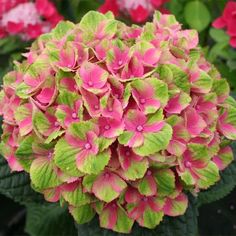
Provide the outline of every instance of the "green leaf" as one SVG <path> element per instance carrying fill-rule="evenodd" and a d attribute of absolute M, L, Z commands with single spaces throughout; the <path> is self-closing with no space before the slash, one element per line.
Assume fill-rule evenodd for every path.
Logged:
<path fill-rule="evenodd" d="M 51 236 L 55 235 L 66 236 L 71 236 L 76 235 L 76 230 L 75 228 L 73 219 L 69 213 L 67 208 L 66 207 L 62 208 L 56 204 L 49 204 L 45 205 L 41 204 L 37 204 L 31 203 L 33 204 L 27 204 L 27 214 L 25 231 L 30 235 L 33 236 Z"/>
<path fill-rule="evenodd" d="M 37 202 L 41 202 L 44 198 L 39 194 L 34 191 L 33 190 L 30 185 L 30 179 L 28 174 L 24 172 L 11 172 L 11 171 L 7 163 L 2 156 L 1 158 L 0 156 L 0 193 L 3 194 L 17 202 L 33 202 L 31 201 Z"/>
<path fill-rule="evenodd" d="M 191 1 L 186 4 L 184 10 L 184 16 L 186 21 L 190 27 L 195 29 L 199 31 L 200 32 L 204 30 L 209 24 L 211 21 L 211 15 L 208 9 L 204 3 L 200 1 Z"/>
<path fill-rule="evenodd" d="M 134 152 L 139 155 L 142 156 L 148 156 L 166 148 L 172 136 L 172 129 L 170 125 L 166 124 L 161 131 L 160 131 L 156 133 L 152 133 L 144 134 L 144 143 L 142 146 L 134 148 Z"/>
<path fill-rule="evenodd" d="M 224 41 L 228 42 L 229 41 L 229 37 L 224 30 L 219 29 L 211 28 L 209 32 L 209 33 L 212 38 L 213 39 L 217 42 L 226 42 Z"/>

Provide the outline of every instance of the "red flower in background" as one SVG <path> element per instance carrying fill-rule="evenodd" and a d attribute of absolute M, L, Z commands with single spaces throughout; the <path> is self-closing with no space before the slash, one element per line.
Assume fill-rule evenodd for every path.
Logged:
<path fill-rule="evenodd" d="M 226 5 L 223 12 L 222 16 L 221 16 L 214 21 L 212 25 L 216 28 L 218 29 L 225 28 L 227 33 L 230 37 L 230 44 L 232 47 L 236 47 L 236 2 L 232 1 L 229 1 Z"/>
<path fill-rule="evenodd" d="M 169 0 L 105 0 L 104 4 L 99 8 L 99 11 L 103 13 L 110 11 L 116 16 L 120 16 L 118 15 L 123 14 L 129 15 L 133 22 L 137 23 L 141 23 L 145 22 L 152 13 L 157 9 L 161 11 L 161 12 L 168 13 L 167 9 L 162 8 L 163 4 Z"/>
<path fill-rule="evenodd" d="M 56 7 L 48 0 L 37 0 L 34 2 L 27 0 L 14 0 L 16 1 L 8 0 L 0 0 L 0 38 L 6 37 L 10 35 L 18 35 L 24 40 L 30 40 L 36 38 L 43 33 L 49 32 L 59 21 L 63 19 L 63 18 L 57 11 Z"/>
<path fill-rule="evenodd" d="M 99 10 L 100 12 L 105 14 L 105 13 L 109 11 L 113 12 L 114 15 L 117 16 L 119 15 L 119 8 L 117 3 L 116 0 L 115 1 L 113 0 L 105 0 L 104 4 L 100 6 Z"/>

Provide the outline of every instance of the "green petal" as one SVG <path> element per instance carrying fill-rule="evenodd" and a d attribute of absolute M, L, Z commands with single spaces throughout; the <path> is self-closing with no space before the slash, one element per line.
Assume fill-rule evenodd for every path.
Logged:
<path fill-rule="evenodd" d="M 168 169 L 161 169 L 156 171 L 154 176 L 155 176 L 156 181 L 157 185 L 158 196 L 167 196 L 171 194 L 175 189 L 175 176 L 172 170 Z"/>
<path fill-rule="evenodd" d="M 87 204 L 91 202 L 91 198 L 89 194 L 83 192 L 82 186 L 80 183 L 77 188 L 73 191 L 62 191 L 62 195 L 65 200 L 70 204 L 68 205 L 74 205 L 72 206 L 78 207 Z"/>
<path fill-rule="evenodd" d="M 143 178 L 143 177 L 145 174 L 149 165 L 148 160 L 146 158 L 142 158 L 144 159 L 140 161 L 135 161 L 131 163 L 130 167 L 126 170 L 123 171 L 123 174 L 125 178 L 129 180 L 133 180 L 133 181 L 137 179 Z"/>
<path fill-rule="evenodd" d="M 200 74 L 199 78 L 194 82 L 192 83 L 192 87 L 191 85 L 193 91 L 197 92 L 199 91 L 203 93 L 207 93 L 210 92 L 211 88 L 212 88 L 213 82 L 212 78 L 205 72 L 202 71 Z"/>
<path fill-rule="evenodd" d="M 184 172 L 180 172 L 179 175 L 182 181 L 184 181 L 184 182 L 187 186 L 191 186 L 195 184 L 196 182 L 196 181 L 193 177 L 191 173 L 187 168 Z"/>
<path fill-rule="evenodd" d="M 198 187 L 204 189 L 208 188 L 209 187 L 214 184 L 220 179 L 219 170 L 215 163 L 214 164 L 211 160 L 208 165 L 208 166 L 204 167 L 206 168 L 196 170 L 197 174 L 201 177 L 200 178 L 197 183 Z"/>
<path fill-rule="evenodd" d="M 56 172 L 55 167 L 52 161 L 51 161 L 46 157 L 44 158 L 38 158 L 33 161 L 30 168 L 30 175 L 32 182 L 37 188 L 41 189 L 45 189 L 55 187 L 59 185 L 60 183 Z"/>
<path fill-rule="evenodd" d="M 84 205 L 79 207 L 69 207 L 70 212 L 74 218 L 76 222 L 76 223 L 81 224 L 87 223 L 88 222 L 95 216 L 95 212 L 91 206 L 87 204 L 88 205 Z"/>
<path fill-rule="evenodd" d="M 141 156 L 148 156 L 155 153 L 160 151 L 166 149 L 172 137 L 172 129 L 170 125 L 166 124 L 161 131 L 160 131 L 156 133 L 148 133 L 144 134 L 144 144 L 141 146 L 133 149 L 135 153 Z"/>
<path fill-rule="evenodd" d="M 61 138 L 57 143 L 54 150 L 54 160 L 56 165 L 64 172 L 72 176 L 82 176 L 83 174 L 77 169 L 76 165 L 76 161 L 75 159 L 76 155 L 79 151 L 79 149 L 77 149 L 69 145 L 64 138 Z"/>
<path fill-rule="evenodd" d="M 41 133 L 39 134 L 44 135 L 49 129 L 51 125 L 47 118 L 46 117 L 43 112 L 39 111 L 38 111 L 33 114 L 33 127 L 36 133 Z"/>
<path fill-rule="evenodd" d="M 35 141 L 34 137 L 32 136 L 27 136 L 26 138 L 21 141 L 19 146 L 16 151 L 16 156 L 21 165 L 23 166 L 25 170 L 29 172 L 30 171 L 30 167 L 32 163 L 32 162 L 35 158 L 32 156 L 33 154 L 32 146 Z"/>
<path fill-rule="evenodd" d="M 105 167 L 108 163 L 109 162 L 111 153 L 107 150 L 106 150 L 101 153 L 97 154 L 96 156 L 92 155 L 86 157 L 84 161 L 83 166 L 80 167 L 79 170 L 84 173 L 91 174 L 97 174 L 104 170 Z"/>
<path fill-rule="evenodd" d="M 112 230 L 120 233 L 130 233 L 131 230 L 133 225 L 134 221 L 128 217 L 125 211 L 119 207 L 117 210 L 117 220 L 115 225 L 113 229 L 112 227 Z M 99 216 L 100 224 L 100 226 L 104 228 L 108 228 L 108 224 L 110 219 L 110 215 L 108 210 L 103 210 Z"/>
<path fill-rule="evenodd" d="M 143 224 L 142 224 L 143 226 L 148 228 L 151 229 L 155 228 L 162 220 L 164 215 L 165 214 L 161 211 L 159 212 L 155 212 L 150 209 L 148 209 L 144 212 L 143 217 Z"/>
<path fill-rule="evenodd" d="M 119 143 L 125 145 L 127 144 L 133 135 L 133 133 L 128 131 L 124 131 L 118 138 Z"/>

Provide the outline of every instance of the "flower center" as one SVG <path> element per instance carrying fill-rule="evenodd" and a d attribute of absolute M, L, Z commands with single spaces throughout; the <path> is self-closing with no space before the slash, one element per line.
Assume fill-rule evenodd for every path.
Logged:
<path fill-rule="evenodd" d="M 139 132 L 143 131 L 143 126 L 139 125 L 136 127 L 137 132 L 138 131 Z"/>
<path fill-rule="evenodd" d="M 145 202 L 149 201 L 148 200 L 148 198 L 146 197 L 144 197 L 141 199 Z"/>
<path fill-rule="evenodd" d="M 99 108 L 98 104 L 97 106 L 96 104 L 94 107 L 95 110 L 98 110 Z"/>
<path fill-rule="evenodd" d="M 104 176 L 105 178 L 109 178 L 110 176 L 110 174 L 109 173 L 105 173 Z"/>
<path fill-rule="evenodd" d="M 125 154 L 126 156 L 130 156 L 131 155 L 130 151 L 126 151 Z"/>
<path fill-rule="evenodd" d="M 77 118 L 77 115 L 74 111 L 72 114 L 72 118 L 75 119 Z"/>
<path fill-rule="evenodd" d="M 53 153 L 51 152 L 48 153 L 48 158 L 50 159 L 52 157 Z"/>
<path fill-rule="evenodd" d="M 105 125 L 104 129 L 105 127 L 105 130 L 109 130 L 110 129 L 110 125 Z"/>
<path fill-rule="evenodd" d="M 120 67 L 123 63 L 123 61 L 121 60 L 120 61 L 119 59 L 118 64 Z"/>
<path fill-rule="evenodd" d="M 86 150 L 92 149 L 90 148 L 92 147 L 90 143 L 86 143 L 84 146 Z"/>
<path fill-rule="evenodd" d="M 56 121 L 54 124 L 55 127 L 59 127 L 59 122 Z"/>
<path fill-rule="evenodd" d="M 141 104 L 145 104 L 146 100 L 143 98 L 141 98 L 140 101 Z"/>
<path fill-rule="evenodd" d="M 184 163 L 187 168 L 190 168 L 192 165 L 192 163 L 188 161 L 184 161 L 186 162 Z"/>
<path fill-rule="evenodd" d="M 89 81 L 88 84 L 91 88 L 93 85 L 94 85 L 92 81 Z"/>

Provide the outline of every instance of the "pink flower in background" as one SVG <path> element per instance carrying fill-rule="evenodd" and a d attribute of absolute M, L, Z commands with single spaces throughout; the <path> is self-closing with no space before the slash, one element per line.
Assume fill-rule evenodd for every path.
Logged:
<path fill-rule="evenodd" d="M 6 1 L 2 0 L 0 3 L 0 39 L 9 35 L 18 35 L 25 41 L 37 38 L 40 34 L 49 32 L 62 18 L 57 11 L 55 7 L 52 3 L 47 0 L 37 0 L 33 2 L 25 0 L 11 1 L 12 0 Z"/>
<path fill-rule="evenodd" d="M 225 28 L 227 33 L 230 37 L 230 44 L 231 46 L 236 48 L 236 26 L 235 28 L 236 22 L 236 2 L 232 1 L 228 1 L 226 5 L 223 12 L 222 16 L 221 16 L 214 21 L 212 25 L 216 28 L 218 29 Z"/>
<path fill-rule="evenodd" d="M 115 16 L 118 16 L 124 13 L 124 14 L 129 15 L 132 21 L 136 23 L 141 23 L 145 22 L 152 13 L 157 9 L 163 12 L 167 13 L 167 10 L 162 8 L 163 4 L 169 0 L 105 0 L 104 4 L 99 8 L 99 12 L 105 13 L 109 11 L 112 11 Z"/>

